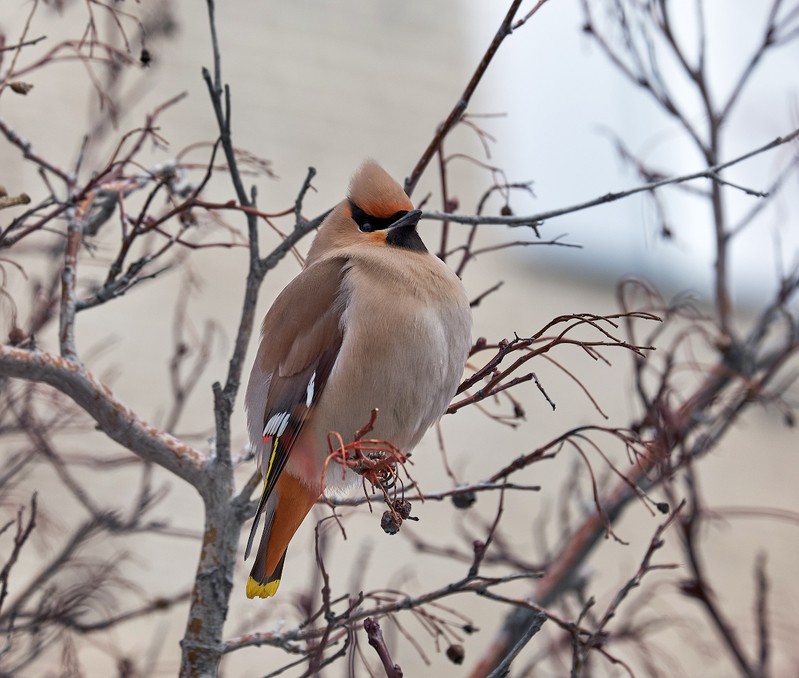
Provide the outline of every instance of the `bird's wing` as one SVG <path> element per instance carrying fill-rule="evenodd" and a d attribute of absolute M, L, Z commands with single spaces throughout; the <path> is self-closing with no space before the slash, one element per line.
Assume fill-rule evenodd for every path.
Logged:
<path fill-rule="evenodd" d="M 280 294 L 264 319 L 261 343 L 254 368 L 270 380 L 265 403 L 247 402 L 251 417 L 258 417 L 259 408 L 262 414 L 263 457 L 259 460 L 264 476 L 264 488 L 245 551 L 245 558 L 249 555 L 261 513 L 287 462 L 299 434 L 323 391 L 342 343 L 343 336 L 341 321 L 345 301 L 342 297 L 342 282 L 346 273 L 347 259 L 335 258 L 316 262 L 302 272 Z"/>

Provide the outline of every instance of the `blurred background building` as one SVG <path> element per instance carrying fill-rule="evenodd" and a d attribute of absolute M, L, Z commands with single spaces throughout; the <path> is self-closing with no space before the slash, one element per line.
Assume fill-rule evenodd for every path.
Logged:
<path fill-rule="evenodd" d="M 351 3 L 340 1 L 251 2 L 219 2 L 217 14 L 224 80 L 230 84 L 235 144 L 268 162 L 274 177 L 254 176 L 260 206 L 271 213 L 291 206 L 310 165 L 318 172 L 304 206 L 306 216 L 320 213 L 343 197 L 351 171 L 369 155 L 400 180 L 407 174 L 458 97 L 498 26 L 506 3 L 457 0 Z M 509 182 L 533 181 L 534 197 L 514 192 L 510 202 L 515 214 L 548 210 L 632 186 L 639 180 L 616 151 L 614 136 L 667 175 L 701 170 L 702 161 L 648 97 L 625 81 L 583 32 L 579 4 L 553 1 L 505 42 L 470 107 L 477 123 L 495 138 L 488 163 L 504 168 Z M 701 307 L 711 295 L 713 236 L 706 208 L 696 197 L 678 195 L 668 203 L 672 238 L 661 237 L 658 215 L 646 195 L 549 221 L 540 229 L 544 240 L 558 236 L 583 248 L 533 247 L 483 254 L 463 279 L 473 298 L 502 279 L 504 286 L 475 309 L 475 335 L 493 339 L 530 334 L 559 314 L 616 311 L 615 285 L 623 275 L 647 276 L 669 294 L 689 292 Z M 158 118 L 168 148 L 147 149 L 154 163 L 217 137 L 216 127 L 200 68 L 212 66 L 205 4 L 181 0 L 127 7 L 169 33 L 151 42 L 152 65 L 122 83 L 114 128 L 80 65 L 65 63 L 37 74 L 27 98 L 3 96 L 0 117 L 64 167 L 75 164 L 84 128 L 101 130 L 86 148 L 85 169 L 102 162 L 125 130 L 139 126 L 147 113 L 182 91 L 188 96 Z M 189 283 L 188 325 L 198 336 L 208 321 L 222 328 L 177 434 L 188 436 L 203 450 L 213 430 L 210 384 L 224 376 L 244 283 L 245 249 L 194 251 L 184 265 L 107 306 L 81 315 L 77 339 L 82 348 L 95 347 L 89 367 L 105 379 L 124 402 L 156 425 L 163 422 L 170 399 L 167 366 L 173 342 L 173 306 Z M 798 666 L 783 640 L 797 631 L 795 565 L 799 552 L 795 522 L 742 520 L 722 523 L 706 539 L 718 597 L 746 634 L 754 634 L 752 571 L 756 552 L 767 551 L 777 667 Z M 796 432 L 781 426 L 778 415 L 760 409 L 751 412 L 703 463 L 704 492 L 711 505 L 778 508 L 795 515 L 797 504 Z M 566 429 L 602 418 L 573 383 L 545 364 L 536 372 L 558 408 L 553 412 L 533 385 L 517 392 L 527 412 L 526 422 L 514 432 L 472 412 L 443 420 L 449 460 L 460 478 L 480 479 L 496 467 L 496 454 L 510 460 Z M 341 593 L 367 560 L 361 587 L 384 585 L 390 567 L 392 587 L 411 591 L 459 576 L 452 561 L 417 553 L 405 534 L 389 539 L 378 528 L 379 515 L 343 510 L 349 540 L 335 538 L 328 566 Z M 200 533 L 202 504 L 191 488 L 163 474 L 169 493 L 158 512 L 176 529 L 171 537 L 144 536 L 122 544 L 97 544 L 97 553 L 110 558 L 122 548 L 132 556 L 125 573 L 154 596 L 186 586 L 196 563 L 198 542 L 174 535 Z M 747 306 L 761 305 L 775 291 L 777 270 L 795 263 L 799 242 L 794 185 L 735 246 L 732 264 L 736 300 Z M 789 80 L 799 56 L 794 44 L 763 63 L 725 140 L 722 157 L 735 157 L 797 127 L 796 83 Z M 657 641 L 666 675 L 732 676 L 727 659 L 707 654 L 714 641 L 694 607 L 678 593 L 679 572 L 652 576 L 645 604 L 680 621 L 663 629 Z M 185 606 L 168 614 L 128 623 L 107 635 L 92 635 L 76 649 L 91 675 L 110 675 L 119 651 L 153 658 L 153 675 L 173 675 L 178 667 Z M 536 558 L 546 534 L 555 539 L 558 501 L 579 463 L 565 456 L 533 468 L 525 478 L 542 492 L 508 497 L 506 526 L 524 525 L 522 532 L 504 534 Z M 313 576 L 313 525 L 309 522 L 289 550 L 286 578 L 276 601 L 244 601 L 242 567 L 229 618 L 230 633 L 280 628 L 296 595 Z M 607 541 L 596 550 L 586 571 L 586 592 L 605 602 L 635 571 L 659 519 L 632 505 L 616 530 L 630 545 Z M 705 3 L 712 40 L 711 72 L 720 97 L 728 86 L 724 75 L 741 67 L 752 38 L 752 7 L 744 0 Z M 617 355 L 611 366 L 597 365 L 575 351 L 565 355 L 613 422 L 624 423 L 635 409 L 628 355 Z M 496 497 L 486 497 L 468 515 L 432 502 L 418 507 L 421 522 L 408 527 L 430 542 L 460 543 L 462 535 L 482 536 L 496 509 Z M 47 553 L 51 536 L 81 514 L 71 498 L 51 495 L 48 471 L 29 479 L 50 519 L 36 535 L 36 550 Z M 490 642 L 505 610 L 466 595 L 450 603 L 481 629 L 467 641 L 467 667 Z M 47 190 L 16 149 L 1 141 L 0 184 L 39 199 Z M 451 180 L 461 212 L 471 212 L 493 179 L 485 169 L 467 161 L 451 164 Z M 37 12 L 31 35 L 80 35 L 87 18 L 84 3 L 66 1 L 63 11 Z M 409 675 L 466 675 L 423 638 L 428 663 L 406 642 L 394 658 Z M 129 473 L 82 471 L 99 500 L 112 505 L 136 494 Z M 267 648 L 236 653 L 223 667 L 227 676 L 261 676 L 285 657 Z M 789 147 L 739 166 L 727 178 L 764 191 Z M 416 453 L 414 471 L 428 490 L 448 486 L 433 433 Z M 31 9 L 23 0 L 4 0 L 1 27 L 13 42 Z M 299 268 L 289 258 L 268 278 L 259 304 L 263 310 Z M 445 149 L 484 158 L 479 136 L 465 126 L 452 135 Z M 66 449 L 119 452 L 98 434 L 63 440 Z M 413 198 L 434 194 L 428 207 L 438 209 L 438 177 L 432 165 Z M 481 237 L 486 244 L 519 238 L 510 228 L 492 227 Z M 225 202 L 233 193 L 220 171 L 210 194 Z M 678 13 L 687 41 L 696 31 L 692 7 Z M 735 194 L 730 209 L 746 211 L 757 198 Z M 113 251 L 101 241 L 94 252 L 99 270 Z M 33 276 L 47 263 L 33 255 L 23 263 Z M 435 243 L 439 227 L 428 221 L 422 236 Z M 12 273 L 8 289 L 22 291 L 26 281 Z M 245 446 L 243 412 L 238 418 L 237 441 Z M 206 162 L 207 145 L 185 155 Z M 600 666 L 595 675 L 621 675 L 613 666 Z M 530 516 L 551 518 L 534 533 Z M 113 31 L 106 18 L 95 8 L 104 31 Z M 56 655 L 51 670 L 35 675 L 58 675 Z M 487 208 L 497 213 L 502 203 L 497 197 Z M 229 223 L 241 228 L 240 216 L 229 215 Z M 686 94 L 688 110 L 700 111 Z"/>

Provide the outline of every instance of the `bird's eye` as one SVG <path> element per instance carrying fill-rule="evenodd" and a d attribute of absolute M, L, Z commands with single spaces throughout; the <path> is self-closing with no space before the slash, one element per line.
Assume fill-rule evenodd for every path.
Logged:
<path fill-rule="evenodd" d="M 368 233 L 378 229 L 372 222 L 374 218 L 359 207 L 354 202 L 350 200 L 350 204 L 352 217 L 361 232 Z"/>
<path fill-rule="evenodd" d="M 407 212 L 398 212 L 388 218 L 376 216 L 368 213 L 362 209 L 351 200 L 349 200 L 352 218 L 355 222 L 362 233 L 370 233 L 389 228 L 398 217 Z"/>

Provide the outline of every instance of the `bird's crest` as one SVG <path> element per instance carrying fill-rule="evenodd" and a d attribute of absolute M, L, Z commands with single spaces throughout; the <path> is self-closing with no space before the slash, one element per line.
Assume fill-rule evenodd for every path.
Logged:
<path fill-rule="evenodd" d="M 382 218 L 389 217 L 400 210 L 413 210 L 413 205 L 401 186 L 373 159 L 367 159 L 356 171 L 352 178 L 349 189 L 348 196 L 360 209 L 371 215 Z"/>

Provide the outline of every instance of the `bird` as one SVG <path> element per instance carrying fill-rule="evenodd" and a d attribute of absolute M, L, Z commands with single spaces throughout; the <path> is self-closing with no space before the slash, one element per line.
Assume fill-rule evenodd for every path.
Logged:
<path fill-rule="evenodd" d="M 264 526 L 246 588 L 247 598 L 269 598 L 277 593 L 290 540 L 321 495 L 347 492 L 361 478 L 354 471 L 324 466 L 329 454 L 328 433 L 338 432 L 346 444 L 369 420 L 375 407 L 379 412 L 370 436 L 391 443 L 407 455 L 443 414 L 457 391 L 471 346 L 472 321 L 469 301 L 462 282 L 442 260 L 428 251 L 416 229 L 422 215 L 396 181 L 375 161 L 367 158 L 353 174 L 346 198 L 333 208 L 318 229 L 301 272 L 279 294 L 263 320 L 260 343 L 252 366 L 245 397 L 248 434 L 263 480 L 263 489 L 244 555 L 248 559 L 262 516 Z"/>

